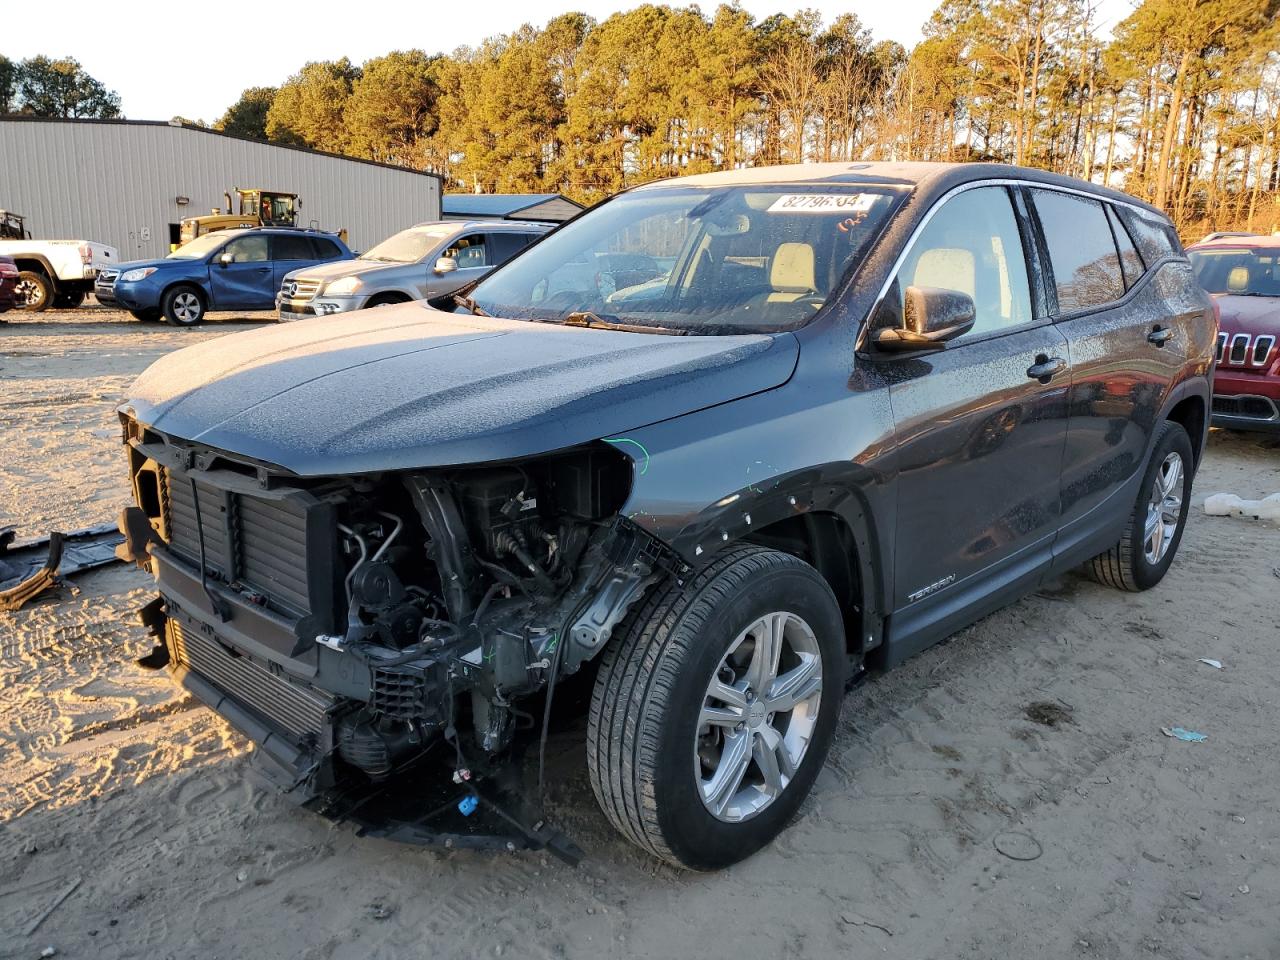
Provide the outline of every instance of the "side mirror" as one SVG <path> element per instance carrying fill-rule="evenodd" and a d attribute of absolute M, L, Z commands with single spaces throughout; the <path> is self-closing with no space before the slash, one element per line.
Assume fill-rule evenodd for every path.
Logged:
<path fill-rule="evenodd" d="M 442 275 L 458 270 L 456 261 L 452 258 L 446 257 L 442 257 L 437 260 L 433 269 L 436 274 Z"/>
<path fill-rule="evenodd" d="M 218 257 L 218 261 L 221 266 L 225 267 L 234 262 L 233 253 L 225 252 Z"/>
<path fill-rule="evenodd" d="M 875 332 L 872 343 L 879 349 L 896 352 L 942 349 L 946 342 L 962 335 L 972 329 L 976 316 L 976 309 L 973 299 L 963 292 L 941 288 L 908 286 L 904 298 L 904 324 L 902 328 L 886 327 Z"/>

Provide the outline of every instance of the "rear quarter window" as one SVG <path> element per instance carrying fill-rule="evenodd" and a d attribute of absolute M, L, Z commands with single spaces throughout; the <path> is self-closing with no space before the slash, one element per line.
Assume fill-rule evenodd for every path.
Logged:
<path fill-rule="evenodd" d="M 1143 214 L 1132 208 L 1120 207 L 1117 211 L 1132 237 L 1146 264 L 1151 265 L 1166 257 L 1182 255 L 1182 247 L 1171 224 L 1153 215 Z"/>
<path fill-rule="evenodd" d="M 1126 228 L 1119 218 L 1114 208 L 1108 205 L 1107 210 L 1109 219 L 1120 255 L 1124 276 L 1127 289 L 1133 287 L 1145 272 L 1144 263 Z"/>
<path fill-rule="evenodd" d="M 1058 313 L 1063 314 L 1098 308 L 1123 297 L 1125 290 L 1124 278 L 1118 253 L 1103 203 L 1095 199 L 1055 191 L 1035 189 L 1030 192 L 1046 240 L 1058 303 Z"/>

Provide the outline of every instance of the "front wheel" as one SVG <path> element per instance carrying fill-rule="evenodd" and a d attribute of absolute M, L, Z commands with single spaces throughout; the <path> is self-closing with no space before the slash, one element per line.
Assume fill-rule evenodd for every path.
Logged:
<path fill-rule="evenodd" d="M 773 839 L 788 824 L 814 783 L 833 738 L 846 669 L 843 625 L 836 599 L 818 571 L 791 555 L 745 546 L 724 556 L 684 583 L 667 582 L 627 617 L 602 659 L 590 708 L 587 745 L 590 780 L 599 804 L 616 828 L 639 846 L 672 863 L 695 869 L 717 869 L 744 859 Z"/>
<path fill-rule="evenodd" d="M 201 322 L 205 313 L 204 301 L 199 291 L 194 287 L 187 285 L 180 285 L 166 292 L 162 300 L 162 309 L 165 320 L 175 326 L 193 326 Z"/>
<path fill-rule="evenodd" d="M 24 309 L 34 312 L 41 312 L 47 310 L 52 302 L 54 294 L 53 285 L 49 278 L 42 273 L 35 271 L 21 271 L 18 276 L 16 288 L 18 302 Z"/>
<path fill-rule="evenodd" d="M 86 297 L 85 291 L 73 291 L 67 293 L 59 294 L 54 297 L 54 306 L 58 308 L 67 309 L 77 309 L 82 305 Z"/>
<path fill-rule="evenodd" d="M 1089 562 L 1085 571 L 1097 582 L 1130 592 L 1150 589 L 1161 581 L 1175 557 L 1186 523 L 1194 469 L 1194 455 L 1187 431 L 1177 422 L 1164 421 L 1157 431 L 1150 460 L 1142 481 L 1133 513 L 1119 543 Z"/>
<path fill-rule="evenodd" d="M 131 316 L 138 321 L 151 323 L 163 321 L 164 317 L 163 312 L 157 309 L 149 309 L 145 310 L 138 310 L 130 311 Z"/>

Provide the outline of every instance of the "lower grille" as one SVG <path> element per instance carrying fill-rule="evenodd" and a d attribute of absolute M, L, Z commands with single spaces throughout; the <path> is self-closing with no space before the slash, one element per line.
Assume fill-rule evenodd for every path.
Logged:
<path fill-rule="evenodd" d="M 1212 413 L 1267 421 L 1280 419 L 1280 415 L 1275 404 L 1269 398 L 1258 396 L 1244 395 L 1240 396 L 1213 396 L 1212 401 Z"/>
<path fill-rule="evenodd" d="M 170 618 L 168 622 L 168 640 L 175 661 L 192 670 L 238 701 L 285 731 L 299 742 L 306 740 L 320 741 L 327 711 L 333 706 L 333 698 L 322 691 L 303 687 L 275 674 L 246 656 L 234 654 L 217 641 L 195 631 L 184 630 L 181 624 Z"/>

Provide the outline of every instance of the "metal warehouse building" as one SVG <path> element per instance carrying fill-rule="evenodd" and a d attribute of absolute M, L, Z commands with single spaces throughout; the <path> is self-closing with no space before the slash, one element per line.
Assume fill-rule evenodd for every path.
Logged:
<path fill-rule="evenodd" d="M 348 229 L 350 247 L 362 251 L 407 226 L 441 217 L 441 181 L 437 175 L 305 149 L 268 144 L 174 123 L 139 121 L 61 120 L 0 116 L 0 207 L 23 215 L 34 238 L 92 240 L 116 246 L 123 260 L 164 256 L 176 240 L 181 219 L 209 213 L 216 207 L 225 207 L 224 192 L 240 187 L 295 192 L 302 198 L 299 226 L 316 225 L 325 230 Z"/>

